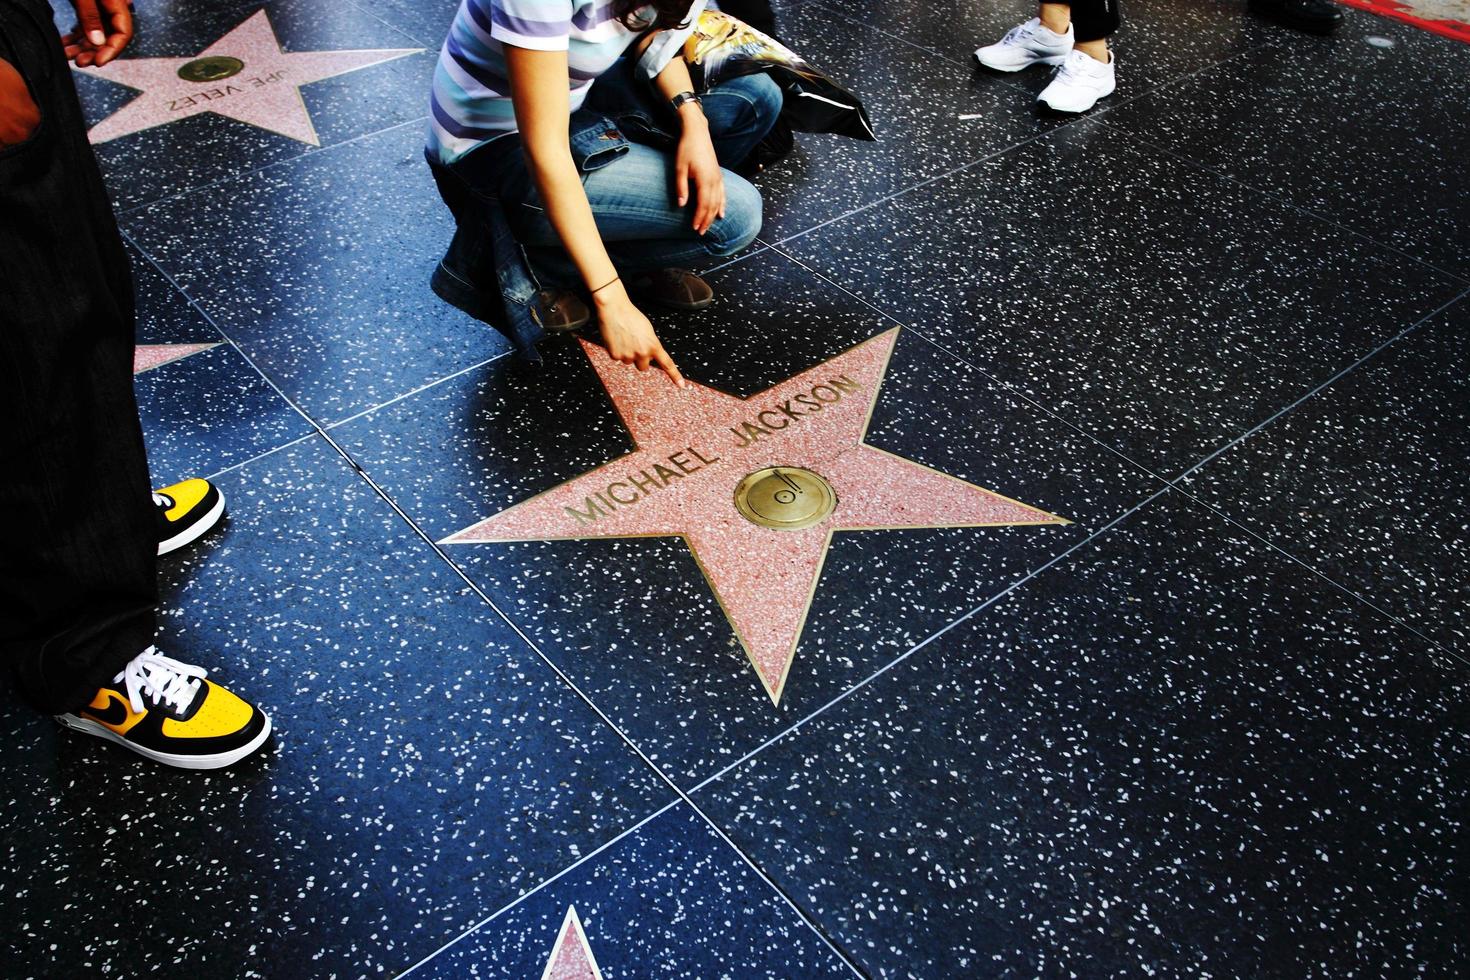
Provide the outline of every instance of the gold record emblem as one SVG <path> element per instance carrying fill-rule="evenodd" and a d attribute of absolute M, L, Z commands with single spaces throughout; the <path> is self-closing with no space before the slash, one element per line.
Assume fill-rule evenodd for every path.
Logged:
<path fill-rule="evenodd" d="M 800 467 L 770 467 L 750 473 L 737 486 L 734 497 L 736 508 L 748 521 L 763 527 L 787 530 L 798 530 L 818 524 L 834 511 L 837 501 L 836 495 L 829 483 L 817 473 Z"/>
<path fill-rule="evenodd" d="M 189 62 L 180 67 L 177 72 L 178 76 L 187 81 L 202 83 L 222 80 L 236 75 L 244 69 L 244 63 L 239 59 L 228 56 L 206 56 Z"/>

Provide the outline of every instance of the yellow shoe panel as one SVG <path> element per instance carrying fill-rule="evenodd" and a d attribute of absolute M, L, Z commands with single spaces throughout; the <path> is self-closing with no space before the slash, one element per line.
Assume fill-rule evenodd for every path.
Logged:
<path fill-rule="evenodd" d="M 178 520 L 186 515 L 202 501 L 208 492 L 210 485 L 205 479 L 193 478 L 171 486 L 162 488 L 159 492 L 166 495 L 175 502 L 175 506 L 166 512 L 167 519 L 171 522 Z"/>
<path fill-rule="evenodd" d="M 172 718 L 165 718 L 162 724 L 162 732 L 166 737 L 179 739 L 215 737 L 228 735 L 238 732 L 246 726 L 253 714 L 253 707 L 223 687 L 204 681 L 207 690 L 203 693 L 205 700 L 196 713 L 188 721 L 182 722 Z"/>

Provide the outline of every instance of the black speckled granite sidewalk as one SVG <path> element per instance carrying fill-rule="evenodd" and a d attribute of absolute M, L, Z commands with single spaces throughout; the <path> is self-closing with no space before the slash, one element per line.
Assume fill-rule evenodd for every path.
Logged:
<path fill-rule="evenodd" d="M 135 263 L 141 344 L 214 345 L 136 375 L 154 482 L 211 475 L 231 502 L 225 529 L 163 566 L 162 646 L 265 706 L 278 732 L 262 754 L 214 774 L 169 771 L 0 701 L 0 927 L 8 976 L 523 977 L 1459 976 L 1470 973 L 1465 825 L 1470 806 L 1470 145 L 1470 45 L 1350 8 L 1336 37 L 1308 38 L 1248 16 L 1241 1 L 1135 0 L 1117 42 L 1119 92 L 1088 118 L 1058 121 L 1033 110 L 1045 74 L 982 75 L 968 53 L 1030 14 L 1024 5 L 880 0 L 778 3 L 785 39 L 865 97 L 881 143 L 801 135 L 796 153 L 761 176 L 767 220 L 758 246 L 708 275 L 720 301 L 705 313 L 655 322 L 686 376 L 749 406 L 727 447 L 690 446 L 706 465 L 659 477 L 662 494 L 714 479 L 744 440 L 785 466 L 808 441 L 858 441 L 940 479 L 920 502 L 878 479 L 893 521 L 843 519 L 870 501 L 843 498 L 807 553 L 788 530 L 733 558 L 690 529 L 632 522 L 627 537 L 546 527 L 545 539 L 445 546 L 446 537 L 629 454 L 671 427 L 663 409 L 606 387 L 577 341 L 554 337 L 539 372 L 520 366 L 503 337 L 439 302 L 426 283 L 452 228 L 421 158 L 428 83 L 455 2 L 138 0 L 141 31 L 127 58 L 191 57 L 262 11 L 282 53 L 355 52 L 361 66 L 303 85 L 270 127 L 199 107 L 225 95 L 185 94 L 97 147 Z M 757 674 L 749 609 L 768 569 L 817 556 L 810 589 L 769 603 L 801 612 L 778 699 Z M 761 397 L 898 326 L 890 357 L 870 376 L 812 382 L 809 403 Z M 941 519 L 949 488 L 990 495 L 1069 522 Z M 138 94 L 97 77 L 77 78 L 94 123 Z M 843 423 L 858 390 L 872 414 Z"/>

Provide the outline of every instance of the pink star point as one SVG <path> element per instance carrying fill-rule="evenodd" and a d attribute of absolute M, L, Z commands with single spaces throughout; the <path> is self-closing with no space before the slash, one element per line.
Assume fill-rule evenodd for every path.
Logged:
<path fill-rule="evenodd" d="M 444 538 L 443 544 L 674 535 L 685 539 L 773 703 L 780 703 L 833 532 L 908 528 L 1068 524 L 1066 520 L 862 442 L 898 334 L 895 328 L 745 400 L 693 382 L 680 391 L 659 371 L 640 372 L 612 360 L 605 350 L 584 340 L 582 344 L 637 446 L 633 452 Z M 823 477 L 835 493 L 836 507 L 823 521 L 797 530 L 761 526 L 744 517 L 734 505 L 734 489 L 746 475 L 771 466 L 806 469 Z"/>
<path fill-rule="evenodd" d="M 321 145 L 298 86 L 416 53 L 423 49 L 346 50 L 290 53 L 283 51 L 263 7 L 194 57 L 122 58 L 105 66 L 75 69 L 139 91 L 138 96 L 90 128 L 89 139 L 95 144 L 209 111 L 315 146 Z M 245 65 L 237 74 L 214 81 L 191 81 L 179 76 L 179 70 L 197 59 L 215 56 L 235 58 Z"/>
<path fill-rule="evenodd" d="M 170 362 L 219 346 L 219 342 L 211 343 L 142 345 L 135 345 L 133 374 L 136 375 Z"/>
<path fill-rule="evenodd" d="M 569 906 L 555 945 L 542 975 L 542 980 L 603 980 L 603 976 L 585 934 L 583 926 L 574 906 Z"/>

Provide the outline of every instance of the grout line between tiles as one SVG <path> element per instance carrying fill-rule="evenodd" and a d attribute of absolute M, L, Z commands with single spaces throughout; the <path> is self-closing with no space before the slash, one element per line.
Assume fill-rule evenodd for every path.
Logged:
<path fill-rule="evenodd" d="M 1454 659 L 1470 662 L 1409 622 L 1383 608 L 1343 583 L 1336 581 L 1223 511 L 1202 500 L 1178 483 L 1216 458 L 1236 447 L 1255 434 L 1364 365 L 1384 350 L 1421 328 L 1434 318 L 1470 296 L 1470 290 L 1464 291 L 1424 315 L 1407 327 L 1266 419 L 1240 434 L 1172 478 L 1159 473 L 1067 419 L 967 357 L 958 353 L 805 263 L 780 247 L 772 247 L 774 251 L 908 331 L 943 353 L 971 367 L 980 375 L 1058 423 L 1074 431 L 1123 461 L 1204 506 L 1341 591 L 1373 609 Z"/>
<path fill-rule="evenodd" d="M 858 977 L 866 976 L 849 954 L 832 939 L 815 919 L 807 914 L 783 887 L 754 862 L 702 808 L 613 721 L 592 698 L 523 631 L 494 601 L 372 478 L 326 431 L 320 434 L 353 468 L 368 485 L 489 609 L 494 612 L 547 667 L 683 802 L 689 805 L 705 822 L 788 906 L 813 933 Z"/>
<path fill-rule="evenodd" d="M 1041 130 L 1019 141 L 981 156 L 955 168 L 907 186 L 884 196 L 780 238 L 761 239 L 771 248 L 790 242 L 832 224 L 869 210 L 924 187 L 947 179 L 1066 129 L 1093 121 L 1102 122 L 1108 112 L 1169 87 L 1181 83 L 1269 45 L 1261 44 L 1238 52 L 1219 62 L 1213 62 L 1194 71 L 1168 80 L 1095 113 L 1084 114 Z M 1116 132 L 1118 127 L 1109 127 Z"/>
<path fill-rule="evenodd" d="M 1459 285 L 1470 283 L 1470 278 L 1440 267 L 1391 244 L 1297 203 L 1284 193 L 1250 184 L 1222 170 L 1153 142 L 1117 124 L 1108 122 L 1106 117 L 1099 117 L 1098 123 L 1131 141 L 1183 162 L 1215 177 L 1275 201 L 1288 209 L 1409 260 Z"/>
<path fill-rule="evenodd" d="M 910 324 L 807 263 L 797 256 L 779 247 L 773 246 L 773 250 L 829 285 L 837 289 L 942 353 L 970 367 L 988 381 L 1003 389 L 1011 396 L 1042 413 L 1058 424 L 1071 430 L 1145 474 L 1166 484 L 1170 482 L 1168 478 L 1136 460 L 1054 411 L 1025 392 L 973 360 L 953 350 L 928 335 L 923 329 Z"/>
<path fill-rule="evenodd" d="M 489 358 L 424 384 L 412 390 L 393 397 L 381 403 L 371 406 L 345 418 L 325 424 L 321 427 L 324 431 L 335 429 L 365 417 L 406 399 L 434 388 L 443 383 L 457 379 L 468 373 L 485 367 L 509 355 L 512 351 L 506 350 Z"/>
<path fill-rule="evenodd" d="M 389 29 L 428 51 L 437 51 L 445 43 L 443 38 L 430 42 L 426 42 L 378 14 L 376 10 L 355 0 L 347 0 L 348 4 Z"/>
<path fill-rule="evenodd" d="M 168 283 L 175 292 L 229 344 L 233 347 L 253 370 L 295 411 L 300 415 L 315 432 L 325 434 L 318 423 L 292 399 L 278 385 L 255 361 L 202 307 L 197 300 L 186 292 L 177 281 L 152 255 L 126 231 L 120 229 L 121 234 Z"/>
<path fill-rule="evenodd" d="M 395 976 L 399 978 L 407 976 L 445 951 L 486 926 L 496 919 L 518 906 L 555 882 L 640 830 L 646 825 L 680 804 L 681 800 L 673 799 L 580 858 L 546 878 L 414 963 Z"/>
<path fill-rule="evenodd" d="M 1390 346 L 1419 329 L 1428 322 L 1470 296 L 1469 288 L 1421 317 L 1409 326 L 1376 347 L 1270 416 L 1184 470 L 1168 481 L 1172 484 L 1188 477 L 1212 461 L 1329 387 L 1348 374 L 1356 370 Z"/>
<path fill-rule="evenodd" d="M 1117 525 L 1160 497 L 1174 490 L 1170 486 L 1160 488 L 1083 539 L 1011 583 L 983 602 L 934 632 L 888 663 L 747 753 L 739 759 L 698 783 L 688 791 L 692 795 L 741 766 L 764 750 L 792 733 L 884 675 L 933 642 L 1007 596 L 1108 532 Z"/>
<path fill-rule="evenodd" d="M 810 0 L 804 5 L 825 11 L 850 23 L 868 30 L 951 64 L 969 67 L 973 64 L 950 57 L 940 50 L 920 43 L 905 36 L 886 29 L 826 3 Z M 1011 85 L 1008 79 L 998 77 L 996 81 Z"/>
<path fill-rule="evenodd" d="M 319 432 L 313 427 L 313 430 L 282 444 L 256 454 L 244 460 L 225 467 L 207 475 L 205 479 L 212 482 L 220 477 L 256 462 L 283 450 L 288 449 L 300 443 L 318 436 Z"/>
<path fill-rule="evenodd" d="M 148 251 L 125 231 L 121 231 L 122 237 L 135 248 L 148 264 L 164 278 L 175 292 L 218 333 L 228 345 L 244 359 L 251 369 L 263 379 L 272 390 L 310 426 L 312 431 L 243 461 L 226 467 L 210 475 L 210 479 L 226 474 L 281 450 L 295 445 L 315 435 L 326 436 L 327 432 L 380 410 L 495 362 L 511 353 L 507 350 L 362 410 L 348 417 L 324 424 L 314 418 L 282 389 L 256 362 L 175 279 Z"/>
<path fill-rule="evenodd" d="M 223 185 L 235 180 L 249 177 L 303 160 L 315 159 L 343 147 L 409 126 L 423 125 L 429 116 L 423 115 L 380 129 L 354 136 L 344 140 L 277 160 L 251 169 L 235 171 L 203 184 L 182 189 L 158 198 L 120 209 L 114 209 L 117 219 L 169 202 Z"/>
<path fill-rule="evenodd" d="M 802 237 L 835 223 L 877 207 L 909 193 L 977 167 L 998 157 L 1081 122 L 1084 117 L 1037 133 L 1016 143 L 982 156 L 957 167 L 910 185 L 781 238 L 762 239 L 770 249 Z"/>
<path fill-rule="evenodd" d="M 1210 511 L 1273 551 L 1345 595 L 1367 606 L 1387 619 L 1423 640 L 1448 659 L 1458 662 L 1461 666 L 1470 667 L 1470 658 L 1447 646 L 1343 583 L 1332 578 L 1267 538 L 1262 534 L 1221 508 L 1198 497 L 1186 489 L 1171 484 L 1172 488 L 1191 501 Z"/>

